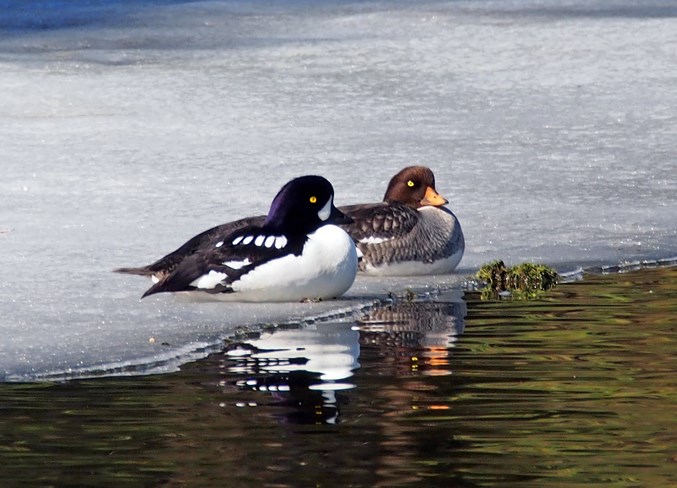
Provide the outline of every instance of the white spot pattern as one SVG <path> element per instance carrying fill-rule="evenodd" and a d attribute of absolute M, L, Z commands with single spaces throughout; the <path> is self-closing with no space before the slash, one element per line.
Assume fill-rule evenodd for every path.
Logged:
<path fill-rule="evenodd" d="M 276 249 L 281 249 L 285 247 L 287 243 L 288 242 L 286 237 L 284 236 L 280 236 L 275 238 L 275 245 Z"/>
<path fill-rule="evenodd" d="M 253 236 L 239 236 L 232 241 L 232 245 L 239 245 L 237 244 L 247 245 L 253 241 L 256 246 L 264 246 L 267 248 L 272 248 L 273 246 L 277 249 L 281 249 L 285 247 L 288 241 L 285 236 L 271 236 L 259 235 L 255 237 Z M 223 245 L 223 242 L 218 242 L 216 247 Z"/>
<path fill-rule="evenodd" d="M 221 247 L 224 243 L 223 241 L 218 241 L 220 242 L 216 243 L 215 247 L 217 248 Z"/>

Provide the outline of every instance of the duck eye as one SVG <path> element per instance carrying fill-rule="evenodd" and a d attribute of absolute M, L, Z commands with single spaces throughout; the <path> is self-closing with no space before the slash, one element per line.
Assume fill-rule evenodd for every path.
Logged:
<path fill-rule="evenodd" d="M 410 180 L 407 183 L 408 187 L 414 187 L 415 185 L 414 181 Z"/>
<path fill-rule="evenodd" d="M 311 196 L 309 200 L 311 204 L 312 202 L 313 204 L 317 202 L 317 197 L 315 196 Z"/>

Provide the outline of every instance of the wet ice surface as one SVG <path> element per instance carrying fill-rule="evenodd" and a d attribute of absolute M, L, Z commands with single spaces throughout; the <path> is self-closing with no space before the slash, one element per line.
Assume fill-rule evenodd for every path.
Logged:
<path fill-rule="evenodd" d="M 547 262 L 564 271 L 581 266 L 676 257 L 677 180 L 674 151 L 677 146 L 677 74 L 677 8 L 673 2 L 483 2 L 126 2 L 41 2 L 39 8 L 24 2 L 0 0 L 0 290 L 0 378 L 17 380 L 70 372 L 168 370 L 208 349 L 239 326 L 295 320 L 354 310 L 389 292 L 412 287 L 430 290 L 458 285 L 467 274 L 489 259 Z M 278 188 L 290 178 L 306 173 L 321 173 L 335 185 L 337 205 L 380 200 L 391 175 L 408 164 L 426 164 L 435 170 L 438 188 L 460 220 L 466 236 L 466 254 L 457 275 L 439 278 L 384 280 L 360 278 L 345 300 L 315 304 L 256 305 L 191 302 L 167 295 L 137 300 L 149 284 L 141 278 L 111 274 L 114 267 L 147 264 L 210 226 L 247 215 L 264 213 Z"/>

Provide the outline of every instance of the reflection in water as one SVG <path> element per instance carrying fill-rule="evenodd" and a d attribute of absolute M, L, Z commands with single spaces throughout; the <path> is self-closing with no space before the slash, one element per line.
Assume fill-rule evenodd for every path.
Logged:
<path fill-rule="evenodd" d="M 355 388 L 350 379 L 359 367 L 360 347 L 378 351 L 393 360 L 395 371 L 403 370 L 426 375 L 450 375 L 448 360 L 453 343 L 463 330 L 463 318 L 466 310 L 460 291 L 454 291 L 428 302 L 403 301 L 377 307 L 367 312 L 355 322 L 351 321 L 313 324 L 281 328 L 259 334 L 247 340 L 230 344 L 222 354 L 212 356 L 222 374 L 232 379 L 218 383 L 224 389 L 235 387 L 259 392 L 271 396 L 278 406 L 295 408 L 278 416 L 278 420 L 295 423 L 336 423 L 339 419 L 340 391 Z M 241 401 L 238 406 L 257 406 L 255 401 L 246 404 Z"/>
<path fill-rule="evenodd" d="M 562 284 L 538 301 L 482 301 L 473 293 L 465 295 L 468 310 L 456 295 L 422 303 L 402 302 L 375 309 L 356 320 L 288 327 L 239 339 L 221 353 L 183 366 L 179 373 L 143 377 L 95 379 L 51 384 L 0 384 L 0 486 L 184 487 L 189 486 L 287 487 L 308 486 L 534 486 L 677 486 L 675 351 L 677 347 L 677 267 L 607 276 L 588 276 L 584 281 Z"/>
<path fill-rule="evenodd" d="M 308 325 L 294 329 L 277 329 L 245 342 L 233 344 L 220 356 L 223 372 L 245 377 L 231 382 L 240 388 L 271 394 L 281 406 L 295 406 L 297 410 L 285 418 L 289 421 L 303 423 L 313 423 L 317 422 L 336 423 L 339 413 L 336 392 L 355 387 L 348 380 L 359 366 L 359 335 L 350 322 L 340 323 L 324 323 Z M 224 382 L 223 387 L 232 386 Z"/>
<path fill-rule="evenodd" d="M 453 346 L 463 332 L 466 307 L 460 291 L 454 290 L 440 296 L 435 301 L 423 302 L 401 302 L 377 308 L 357 321 L 361 332 L 360 341 L 364 348 L 368 347 L 385 357 L 391 357 L 402 368 L 420 372 L 427 375 L 444 375 L 451 374 L 448 361 Z"/>

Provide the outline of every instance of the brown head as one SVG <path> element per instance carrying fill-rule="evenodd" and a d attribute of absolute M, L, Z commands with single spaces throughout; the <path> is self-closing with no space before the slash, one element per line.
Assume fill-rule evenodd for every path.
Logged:
<path fill-rule="evenodd" d="M 413 166 L 404 168 L 391 179 L 384 197 L 384 201 L 388 203 L 399 202 L 415 209 L 428 205 L 433 206 L 441 206 L 447 204 L 448 200 L 441 196 L 435 189 L 435 180 L 433 172 L 429 168 L 422 166 Z"/>

